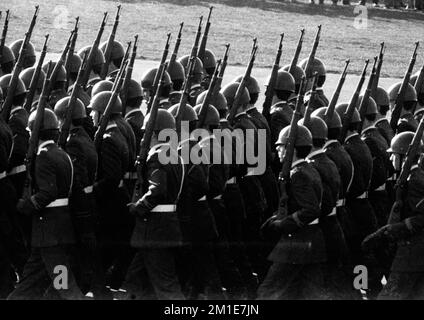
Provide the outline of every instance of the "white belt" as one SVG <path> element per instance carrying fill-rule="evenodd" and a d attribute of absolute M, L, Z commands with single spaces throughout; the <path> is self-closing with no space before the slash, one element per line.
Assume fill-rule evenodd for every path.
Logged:
<path fill-rule="evenodd" d="M 137 177 L 137 173 L 135 172 L 127 172 L 126 174 L 125 172 L 124 179 L 129 180 L 135 180 L 139 177 Z"/>
<path fill-rule="evenodd" d="M 219 195 L 213 198 L 215 200 L 221 200 L 222 199 L 222 195 Z"/>
<path fill-rule="evenodd" d="M 123 180 L 120 180 L 118 187 L 119 188 L 123 187 L 124 185 L 124 184 Z"/>
<path fill-rule="evenodd" d="M 356 198 L 359 199 L 367 199 L 368 197 L 368 191 L 365 192 Z"/>
<path fill-rule="evenodd" d="M 93 185 L 89 186 L 87 186 L 87 187 L 83 189 L 86 194 L 92 193 L 93 191 Z"/>
<path fill-rule="evenodd" d="M 328 216 L 328 217 L 333 216 L 335 216 L 337 212 L 337 207 L 334 207 L 331 212 Z"/>
<path fill-rule="evenodd" d="M 2 179 L 6 177 L 6 172 L 1 172 L 0 175 L 0 179 Z"/>
<path fill-rule="evenodd" d="M 11 169 L 9 173 L 7 174 L 9 175 L 13 175 L 21 173 L 26 171 L 26 166 L 24 165 L 20 165 L 18 166 L 17 166 Z"/>
<path fill-rule="evenodd" d="M 61 199 L 57 199 L 49 204 L 49 205 L 46 206 L 46 208 L 60 207 L 67 206 L 68 204 L 68 198 L 63 198 Z"/>
<path fill-rule="evenodd" d="M 248 171 L 246 175 L 245 176 L 245 177 L 250 176 L 254 176 L 255 174 L 256 176 L 255 171 L 254 169 L 248 169 Z"/>
<path fill-rule="evenodd" d="M 319 219 L 318 218 L 309 223 L 309 225 L 314 225 L 319 223 Z"/>
<path fill-rule="evenodd" d="M 339 199 L 338 201 L 337 199 L 336 206 L 336 207 L 340 207 L 345 206 L 346 199 L 345 201 L 345 199 Z"/>
<path fill-rule="evenodd" d="M 237 182 L 237 181 L 236 177 L 234 177 L 232 178 L 228 180 L 227 179 L 227 184 L 236 184 Z"/>
<path fill-rule="evenodd" d="M 176 210 L 176 205 L 174 204 L 167 204 L 163 205 L 158 205 L 151 210 L 151 212 L 175 212 Z"/>
<path fill-rule="evenodd" d="M 196 201 L 206 201 L 206 195 L 201 198 Z"/>
<path fill-rule="evenodd" d="M 385 184 L 384 184 L 380 186 L 373 191 L 385 191 Z"/>

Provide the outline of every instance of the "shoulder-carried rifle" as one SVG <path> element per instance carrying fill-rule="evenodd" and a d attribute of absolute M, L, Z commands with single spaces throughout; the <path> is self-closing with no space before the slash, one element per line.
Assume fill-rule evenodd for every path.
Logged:
<path fill-rule="evenodd" d="M 211 24 L 210 20 L 213 8 L 215 7 L 211 6 L 209 9 L 209 12 L 205 28 L 200 44 L 197 54 L 197 55 L 202 62 L 203 64 L 204 62 L 204 58 L 206 47 L 209 31 Z"/>
<path fill-rule="evenodd" d="M 218 76 L 217 83 L 214 88 L 213 90 L 213 94 L 211 102 L 212 106 L 215 103 L 221 88 L 224 74 L 227 66 L 229 54 L 230 44 L 226 44 L 225 46 L 226 48 L 222 61 Z"/>
<path fill-rule="evenodd" d="M 329 105 L 326 110 L 325 115 L 325 120 L 332 119 L 340 94 L 342 88 L 344 84 L 347 74 L 347 69 L 349 65 L 350 61 L 350 59 L 346 60 L 344 69 L 339 79 L 339 81 L 336 89 L 330 101 Z"/>
<path fill-rule="evenodd" d="M 182 39 L 182 31 L 184 24 L 184 22 L 181 22 L 180 25 L 180 27 L 176 41 L 173 52 L 170 59 L 169 65 L 173 65 L 175 62 L 176 61 L 179 49 Z"/>
<path fill-rule="evenodd" d="M 68 89 L 70 77 L 70 66 L 75 50 L 76 42 L 78 37 L 79 25 L 79 17 L 75 17 L 75 25 L 73 31 L 73 35 L 72 39 L 66 58 L 64 65 L 66 70 L 67 76 L 66 90 Z"/>
<path fill-rule="evenodd" d="M 381 70 L 384 59 L 385 44 L 383 41 L 380 45 L 380 50 L 378 58 L 378 62 L 377 64 L 375 77 L 373 81 L 371 92 L 371 95 L 370 95 L 374 100 L 376 99 L 377 89 L 381 72 Z"/>
<path fill-rule="evenodd" d="M 423 66 L 421 68 L 415 83 L 415 85 L 414 87 L 416 91 L 418 97 L 422 94 L 424 83 L 424 63 Z"/>
<path fill-rule="evenodd" d="M 368 106 L 370 96 L 371 96 L 372 85 L 375 79 L 376 73 L 376 71 L 377 57 L 374 57 L 374 61 L 371 74 L 368 81 L 367 87 L 365 91 L 358 109 L 360 115 L 361 121 L 360 126 L 359 124 L 358 132 L 361 133 L 362 129 L 363 123 Z"/>
<path fill-rule="evenodd" d="M 121 7 L 121 5 L 117 5 L 117 11 L 112 31 L 110 35 L 109 36 L 108 40 L 104 54 L 105 60 L 105 62 L 102 67 L 100 74 L 100 78 L 104 80 L 106 77 L 108 73 L 109 67 L 111 60 L 112 52 L 116 35 L 116 33 L 119 23 Z"/>
<path fill-rule="evenodd" d="M 220 69 L 221 60 L 218 60 L 216 66 L 215 70 L 210 83 L 209 86 L 208 90 L 201 106 L 200 109 L 197 126 L 198 128 L 202 128 L 206 119 L 207 115 L 208 109 L 209 104 L 211 104 L 213 93 L 214 87 L 216 86 L 218 77 L 219 67 Z"/>
<path fill-rule="evenodd" d="M 8 89 L 8 93 L 2 107 L 2 114 L 3 118 L 7 123 L 10 116 L 11 109 L 13 103 L 14 93 L 18 84 L 19 79 L 19 75 L 22 70 L 27 46 L 29 44 L 39 11 L 39 6 L 36 6 L 34 14 L 27 32 L 26 32 L 24 40 L 20 49 L 18 57 L 16 59 L 16 63 L 14 67 Z"/>
<path fill-rule="evenodd" d="M 202 32 L 202 25 L 203 17 L 202 15 L 199 19 L 199 22 L 197 31 L 195 39 L 190 55 L 190 59 L 193 57 L 197 57 L 197 54 L 199 46 L 200 37 Z M 187 75 L 188 71 L 188 64 L 185 68 L 185 72 Z"/>
<path fill-rule="evenodd" d="M 177 131 L 180 127 L 182 113 L 188 101 L 189 96 L 191 87 L 191 79 L 190 75 L 193 71 L 194 73 L 195 63 L 195 57 L 192 57 L 189 61 L 188 68 L 189 72 L 185 77 L 182 94 L 180 99 L 175 118 L 176 122 L 176 125 Z"/>
<path fill-rule="evenodd" d="M 308 57 L 307 63 L 304 70 L 306 75 L 306 78 L 307 80 L 313 77 L 312 71 L 312 67 L 314 62 L 317 49 L 320 41 L 321 25 L 319 25 L 318 28 L 313 45 L 312 49 Z"/>
<path fill-rule="evenodd" d="M 297 65 L 298 61 L 301 51 L 303 44 L 303 39 L 305 31 L 305 29 L 301 29 L 301 33 L 297 46 L 295 53 L 290 65 L 289 72 L 291 74 L 293 74 L 294 70 Z"/>
<path fill-rule="evenodd" d="M 42 68 L 47 51 L 47 46 L 49 37 L 49 33 L 45 37 L 45 41 L 43 47 L 37 66 L 33 74 L 28 91 L 26 99 L 24 106 L 24 109 L 28 112 L 30 112 L 33 101 L 36 93 Z"/>
<path fill-rule="evenodd" d="M 316 72 L 313 77 L 313 81 L 310 96 L 309 101 L 307 106 L 305 110 L 304 118 L 303 123 L 304 126 L 308 127 L 310 123 L 311 115 L 314 110 L 313 111 L 314 100 L 316 96 L 317 92 L 316 93 L 317 87 L 318 75 Z"/>
<path fill-rule="evenodd" d="M 268 83 L 266 87 L 265 95 L 265 99 L 263 105 L 262 113 L 264 116 L 268 121 L 269 123 L 270 117 L 270 109 L 271 109 L 274 92 L 274 88 L 277 80 L 278 71 L 282 53 L 282 46 L 284 37 L 284 33 L 280 35 L 280 40 L 276 56 L 274 63 Z"/>
<path fill-rule="evenodd" d="M 6 38 L 8 30 L 9 21 L 10 11 L 8 10 L 7 9 L 6 14 L 5 21 L 3 26 L 2 35 L 0 41 L 0 61 L 2 61 L 3 49 L 5 45 Z"/>
<path fill-rule="evenodd" d="M 130 82 L 132 75 L 135 61 L 137 53 L 137 49 L 138 35 L 135 35 L 131 58 L 127 66 L 127 69 L 125 73 L 125 77 L 120 96 L 122 103 L 122 116 L 125 116 L 126 111 L 126 107 Z"/>
<path fill-rule="evenodd" d="M 361 77 L 359 81 L 356 89 L 354 93 L 342 118 L 342 128 L 341 133 L 339 138 L 339 142 L 343 144 L 347 134 L 348 128 L 350 124 L 356 107 L 360 92 L 365 81 L 366 73 L 369 62 L 369 60 L 365 60 L 365 65 L 362 72 Z"/>
<path fill-rule="evenodd" d="M 414 66 L 416 61 L 417 51 L 420 43 L 416 41 L 414 50 L 407 70 L 402 83 L 400 87 L 394 104 L 393 111 L 391 116 L 390 125 L 394 131 L 396 131 L 398 123 L 400 117 L 404 102 L 405 96 L 409 83 L 412 72 Z"/>

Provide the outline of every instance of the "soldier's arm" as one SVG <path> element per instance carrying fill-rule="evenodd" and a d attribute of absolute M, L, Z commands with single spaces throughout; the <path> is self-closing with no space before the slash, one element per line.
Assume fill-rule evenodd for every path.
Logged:
<path fill-rule="evenodd" d="M 412 233 L 416 233 L 424 229 L 424 181 L 413 175 L 408 183 L 407 207 L 408 207 L 412 210 L 413 216 L 405 219 L 405 223 L 407 227 Z"/>
<path fill-rule="evenodd" d="M 96 192 L 113 188 L 117 188 L 124 174 L 121 169 L 122 167 L 120 155 L 118 148 L 113 142 L 111 138 L 106 135 L 102 142 L 102 146 L 100 154 L 100 161 L 101 165 L 99 169 L 101 178 L 96 182 L 95 187 Z"/>
<path fill-rule="evenodd" d="M 85 165 L 85 155 L 83 151 L 78 142 L 71 138 L 66 145 L 66 151 L 70 157 L 72 161 L 74 169 L 73 184 L 72 192 L 78 192 L 78 193 L 82 191 L 84 187 L 84 181 L 87 179 L 88 175 L 87 169 Z"/>
<path fill-rule="evenodd" d="M 9 154 L 6 146 L 5 143 L 1 142 L 0 143 L 0 173 L 1 173 L 7 170 Z"/>
<path fill-rule="evenodd" d="M 39 155 L 37 155 L 35 169 L 35 177 L 37 185 L 37 192 L 31 197 L 31 201 L 34 206 L 36 210 L 40 210 L 44 208 L 52 202 L 57 199 L 58 191 L 56 181 L 55 165 L 50 158 L 47 151 L 41 151 Z"/>

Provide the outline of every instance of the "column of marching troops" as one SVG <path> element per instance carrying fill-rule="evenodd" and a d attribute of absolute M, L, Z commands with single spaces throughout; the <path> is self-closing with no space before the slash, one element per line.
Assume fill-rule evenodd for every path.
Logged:
<path fill-rule="evenodd" d="M 414 155 L 406 184 L 402 188 L 403 204 L 398 221 L 387 223 L 395 198 L 395 184 L 424 111 L 424 89 L 421 72 L 386 89 L 377 86 L 376 63 L 370 78 L 375 90 L 365 92 L 352 103 L 337 103 L 343 81 L 329 102 L 322 88 L 326 79 L 325 64 L 313 55 L 298 63 L 299 49 L 292 65 L 274 68 L 273 86 L 266 91 L 273 106 L 263 114 L 256 109 L 261 87 L 249 71 L 216 92 L 214 103 L 209 103 L 210 82 L 216 80 L 217 61 L 211 50 L 204 48 L 200 58 L 192 54 L 176 59 L 177 48 L 161 76 L 159 89 L 154 87 L 161 67 L 146 71 L 140 82 L 130 79 L 125 98 L 116 97 L 115 79 L 128 55 L 123 45 L 112 38 L 112 50 L 107 50 L 110 39 L 102 44 L 84 47 L 58 70 L 49 96 L 42 96 L 53 65 L 47 62 L 39 73 L 32 104 L 25 108 L 36 67 L 36 54 L 33 44 L 21 39 L 1 48 L 0 103 L 13 94 L 10 115 L 0 121 L 0 297 L 11 299 L 87 299 L 90 295 L 97 299 L 332 299 L 391 298 L 399 299 L 424 298 L 424 175 L 419 152 Z M 179 154 L 185 145 L 191 152 L 202 152 L 210 156 L 224 152 L 212 133 L 220 127 L 235 141 L 232 130 L 266 130 L 266 170 L 257 175 L 254 165 L 245 161 L 226 164 L 183 162 Z M 70 106 L 72 91 L 89 51 L 92 56 L 90 80 Z M 177 149 L 158 137 L 163 129 L 181 130 L 190 138 L 180 142 Z M 46 105 L 39 122 L 35 161 L 27 166 L 28 149 L 37 124 L 37 105 Z M 136 159 L 150 123 L 153 129 L 146 162 L 141 171 Z M 368 271 L 368 284 L 363 293 L 353 286 L 356 265 L 365 265 Z M 22 70 L 13 93 L 9 88 L 19 56 L 24 54 Z M 389 115 L 400 95 L 402 99 L 400 119 L 392 128 Z M 107 106 L 110 114 L 102 137 L 95 136 Z M 66 286 L 57 288 L 58 266 L 66 267 Z M 63 145 L 57 141 L 70 113 L 70 130 Z M 280 174 L 290 148 L 294 149 L 288 169 L 288 179 Z M 200 127 L 211 135 L 200 140 L 189 133 Z M 29 170 L 32 178 L 30 196 L 24 193 Z M 141 192 L 133 199 L 133 190 L 141 177 Z M 165 164 L 160 161 L 164 153 L 177 162 Z M 153 99 L 155 103 L 147 115 L 142 112 Z M 176 127 L 181 120 L 189 123 L 182 129 Z M 244 141 L 244 153 L 248 143 L 258 143 L 256 134 L 254 141 Z M 106 75 L 102 71 L 108 59 L 109 63 Z M 102 140 L 99 148 L 94 144 L 95 138 Z M 380 283 L 384 275 L 387 280 L 385 287 Z M 305 118 L 298 122 L 293 120 L 303 114 Z M 349 109 L 351 121 L 345 122 Z M 155 109 L 155 121 L 149 121 Z"/>

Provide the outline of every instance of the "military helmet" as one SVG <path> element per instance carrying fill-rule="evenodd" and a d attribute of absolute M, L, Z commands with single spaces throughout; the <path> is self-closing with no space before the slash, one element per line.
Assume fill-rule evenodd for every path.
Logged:
<path fill-rule="evenodd" d="M 19 74 L 19 78 L 23 81 L 27 90 L 29 90 L 30 85 L 34 74 L 36 69 L 36 67 L 30 67 L 25 69 Z M 44 82 L 46 76 L 44 71 L 40 69 L 40 72 L 37 84 L 37 89 L 41 90 L 43 86 Z"/>
<path fill-rule="evenodd" d="M 141 97 L 142 97 L 142 89 L 140 85 L 136 80 L 132 79 L 130 79 L 129 85 L 128 87 L 127 98 L 130 99 Z"/>
<path fill-rule="evenodd" d="M 218 111 L 222 110 L 226 110 L 228 109 L 227 105 L 227 101 L 225 97 L 222 92 L 219 92 L 217 96 L 216 95 L 216 100 L 213 105 Z M 199 94 L 196 100 L 196 105 L 202 104 L 207 94 L 208 90 L 206 90 Z"/>
<path fill-rule="evenodd" d="M 315 57 L 312 63 L 312 70 L 311 74 L 319 73 L 318 74 L 318 76 L 326 76 L 326 68 L 324 64 L 320 59 L 316 58 Z M 308 58 L 304 58 L 299 64 L 302 69 L 305 70 L 306 66 L 307 66 Z"/>
<path fill-rule="evenodd" d="M 67 75 L 66 70 L 63 64 L 62 64 L 57 74 L 56 81 L 57 82 L 66 82 L 67 80 Z M 47 74 L 49 70 L 49 63 L 45 63 L 42 68 L 46 75 L 48 75 Z M 56 65 L 56 62 L 52 62 L 51 64 L 52 72 Z"/>
<path fill-rule="evenodd" d="M 391 141 L 390 148 L 386 151 L 390 153 L 395 153 L 403 155 L 405 155 L 412 141 L 414 136 L 414 132 L 410 131 L 404 131 L 394 136 L 394 137 Z"/>
<path fill-rule="evenodd" d="M 114 40 L 112 46 L 111 54 L 111 58 L 112 62 L 114 60 L 123 58 L 125 55 L 125 50 L 123 45 L 118 41 Z M 104 41 L 99 47 L 101 51 L 102 51 L 104 55 L 107 47 L 108 41 Z"/>
<path fill-rule="evenodd" d="M 54 112 L 56 115 L 58 119 L 65 119 L 68 107 L 68 105 L 71 99 L 71 97 L 65 97 L 56 102 L 56 103 L 54 107 Z M 83 103 L 80 99 L 77 98 L 76 102 L 73 108 L 71 118 L 74 119 L 81 119 L 86 117 L 87 115 L 85 107 Z"/>
<path fill-rule="evenodd" d="M 270 112 L 272 116 L 272 118 L 276 120 L 279 123 L 286 123 L 287 125 L 291 123 L 291 120 L 293 116 L 294 112 L 290 105 L 286 103 L 282 102 L 278 102 L 272 106 Z"/>
<path fill-rule="evenodd" d="M 106 80 L 101 80 L 94 85 L 91 91 L 91 96 L 93 97 L 97 94 L 101 92 L 108 91 L 112 91 L 113 86 L 113 82 Z"/>
<path fill-rule="evenodd" d="M 248 88 L 249 94 L 249 95 L 256 94 L 260 93 L 260 90 L 259 85 L 257 79 L 252 76 L 251 76 L 247 79 L 246 86 L 247 90 Z M 242 81 L 243 77 L 243 75 L 240 75 L 231 82 L 236 82 L 240 83 Z"/>
<path fill-rule="evenodd" d="M 277 90 L 282 90 L 292 92 L 296 91 L 295 90 L 295 80 L 293 76 L 288 72 L 280 69 L 277 74 L 277 78 L 274 89 Z"/>
<path fill-rule="evenodd" d="M 72 73 L 78 73 L 82 63 L 82 59 L 78 55 L 74 53 L 70 58 L 69 65 L 69 72 Z"/>
<path fill-rule="evenodd" d="M 347 109 L 348 105 L 348 103 L 339 103 L 336 107 L 335 109 L 336 111 L 339 115 L 342 121 L 343 121 L 345 113 Z M 357 123 L 361 122 L 359 111 L 355 108 L 353 113 L 351 123 Z"/>
<path fill-rule="evenodd" d="M 13 52 L 9 47 L 5 45 L 3 48 L 2 53 L 3 54 L 0 54 L 1 57 L 0 64 L 3 64 L 15 61 L 15 57 Z"/>
<path fill-rule="evenodd" d="M 9 47 L 12 51 L 15 58 L 16 59 L 18 58 L 24 39 L 20 39 L 13 42 L 13 43 L 9 45 Z M 31 57 L 35 57 L 36 56 L 35 52 L 35 48 L 33 44 L 30 42 L 29 41 L 27 48 L 26 46 L 26 51 L 25 56 Z"/>
<path fill-rule="evenodd" d="M 183 110 L 181 112 L 181 121 L 193 121 L 198 120 L 198 118 L 197 114 L 194 110 L 193 107 L 188 104 L 186 104 L 183 106 Z M 169 112 L 176 118 L 178 107 L 181 104 L 177 103 L 179 104 L 175 104 L 168 109 Z"/>
<path fill-rule="evenodd" d="M 87 93 L 83 90 L 78 90 L 78 96 L 77 94 L 78 99 L 82 101 L 85 106 L 88 107 L 90 103 L 91 98 L 88 93 Z"/>
<path fill-rule="evenodd" d="M 239 87 L 240 83 L 236 82 L 233 82 L 228 84 L 223 88 L 219 91 L 223 94 L 226 99 L 227 103 L 227 106 L 232 106 L 234 101 L 235 96 Z M 249 92 L 247 88 L 244 88 L 244 92 L 243 92 L 241 97 L 240 102 L 241 105 L 245 105 L 249 104 L 250 100 L 250 97 Z"/>
<path fill-rule="evenodd" d="M 0 87 L 2 90 L 5 97 L 7 94 L 7 90 L 9 87 L 10 81 L 12 76 L 11 74 L 7 74 L 0 77 Z M 14 92 L 14 95 L 15 97 L 21 94 L 26 93 L 26 90 L 24 82 L 20 79 L 18 77 L 18 81 L 16 89 Z"/>
<path fill-rule="evenodd" d="M 341 118 L 340 117 L 338 113 L 339 112 L 333 112 L 333 115 L 331 119 L 326 119 L 325 114 L 327 110 L 327 107 L 321 107 L 312 112 L 311 116 L 316 117 L 318 117 L 325 121 L 328 128 L 329 129 L 337 128 L 341 128 L 342 126 Z"/>
<path fill-rule="evenodd" d="M 412 76 L 411 76 L 410 80 L 410 84 L 415 88 L 416 82 L 419 77 L 421 71 L 420 70 L 418 71 Z M 424 81 L 421 85 L 421 88 L 417 90 L 419 91 L 419 90 L 423 91 L 424 89 Z"/>
<path fill-rule="evenodd" d="M 306 146 L 312 147 L 312 135 L 308 128 L 302 125 L 298 125 L 296 138 L 295 141 L 295 147 L 299 147 Z M 275 144 L 278 145 L 286 145 L 290 134 L 291 125 L 288 125 L 280 131 L 278 138 Z"/>
<path fill-rule="evenodd" d="M 59 129 L 59 123 L 57 118 L 55 114 L 52 109 L 46 108 L 45 107 L 43 117 L 43 121 L 41 125 L 40 130 L 46 130 Z M 33 110 L 35 111 L 32 111 L 28 119 L 28 127 L 31 131 L 32 130 L 34 125 L 36 116 L 37 110 Z"/>
<path fill-rule="evenodd" d="M 95 96 L 92 97 L 91 102 L 89 108 L 102 114 L 103 114 L 105 110 L 112 95 L 112 91 L 105 91 L 97 93 Z M 113 105 L 111 114 L 118 114 L 122 113 L 122 103 L 120 97 L 118 96 L 114 105 Z"/>
<path fill-rule="evenodd" d="M 176 124 L 175 119 L 171 113 L 167 110 L 163 109 L 158 109 L 157 112 L 157 117 L 155 122 L 154 129 L 156 131 L 158 131 L 166 129 L 176 129 Z M 150 117 L 151 113 L 149 112 L 144 119 L 142 129 L 145 130 Z"/>
<path fill-rule="evenodd" d="M 106 62 L 105 59 L 103 52 L 99 49 L 98 47 L 94 54 L 93 65 L 98 65 L 103 64 Z M 91 45 L 87 46 L 86 46 L 80 49 L 77 54 L 81 59 L 85 59 L 84 58 L 85 53 L 89 54 L 92 47 Z"/>
<path fill-rule="evenodd" d="M 311 133 L 313 139 L 323 139 L 323 140 L 327 139 L 328 133 L 328 128 L 325 122 L 321 118 L 317 117 L 311 116 L 310 120 L 307 126 L 306 127 L 308 128 Z M 298 125 L 304 125 L 304 119 L 302 119 L 298 121 Z"/>
<path fill-rule="evenodd" d="M 185 70 L 182 64 L 179 62 L 175 60 L 173 63 L 168 63 L 167 71 L 170 77 L 172 82 L 173 82 L 176 80 L 180 80 L 184 81 L 185 79 Z"/>
<path fill-rule="evenodd" d="M 375 103 L 376 101 L 377 106 L 388 106 L 390 105 L 390 101 L 389 96 L 386 90 L 381 87 L 377 87 L 375 98 Z"/>
<path fill-rule="evenodd" d="M 153 68 L 144 73 L 142 77 L 141 83 L 141 87 L 146 90 L 148 90 L 152 88 L 155 77 L 158 70 L 158 68 Z M 171 79 L 169 74 L 166 70 L 163 78 L 165 87 L 166 86 L 168 86 L 172 85 Z"/>
<path fill-rule="evenodd" d="M 291 73 L 295 81 L 295 85 L 296 85 L 300 84 L 302 79 L 305 75 L 305 73 L 303 69 L 298 65 L 296 65 Z M 280 69 L 280 70 L 289 72 L 290 66 L 291 65 L 287 65 L 281 68 Z"/>
<path fill-rule="evenodd" d="M 388 91 L 390 102 L 394 102 L 396 99 L 398 95 L 398 93 L 402 84 L 402 82 L 398 82 L 398 83 L 392 85 L 388 90 Z M 404 101 L 417 101 L 417 94 L 415 89 L 409 82 L 407 88 L 405 95 L 405 97 Z"/>
<path fill-rule="evenodd" d="M 206 72 L 210 75 L 212 75 L 216 67 L 216 59 L 214 53 L 208 49 L 205 49 L 203 60 L 202 59 L 203 66 Z"/>
<path fill-rule="evenodd" d="M 203 64 L 200 58 L 196 57 L 196 60 L 193 74 L 195 75 L 198 74 L 203 74 Z M 185 69 L 186 69 L 189 62 L 190 57 L 189 55 L 185 55 L 178 59 L 178 62 L 180 62 L 184 68 Z"/>
<path fill-rule="evenodd" d="M 214 106 L 209 104 L 207 107 L 206 117 L 204 123 L 204 125 L 215 126 L 219 126 L 220 122 L 220 117 L 218 111 Z M 194 107 L 194 110 L 199 118 L 200 115 L 202 105 L 199 104 Z"/>
<path fill-rule="evenodd" d="M 377 114 L 377 105 L 375 101 L 372 97 L 369 97 L 367 108 L 364 115 L 366 116 L 368 115 L 372 115 Z M 356 108 L 357 106 L 358 111 L 363 99 L 363 95 L 360 95 L 358 98 L 357 104 Z"/>

